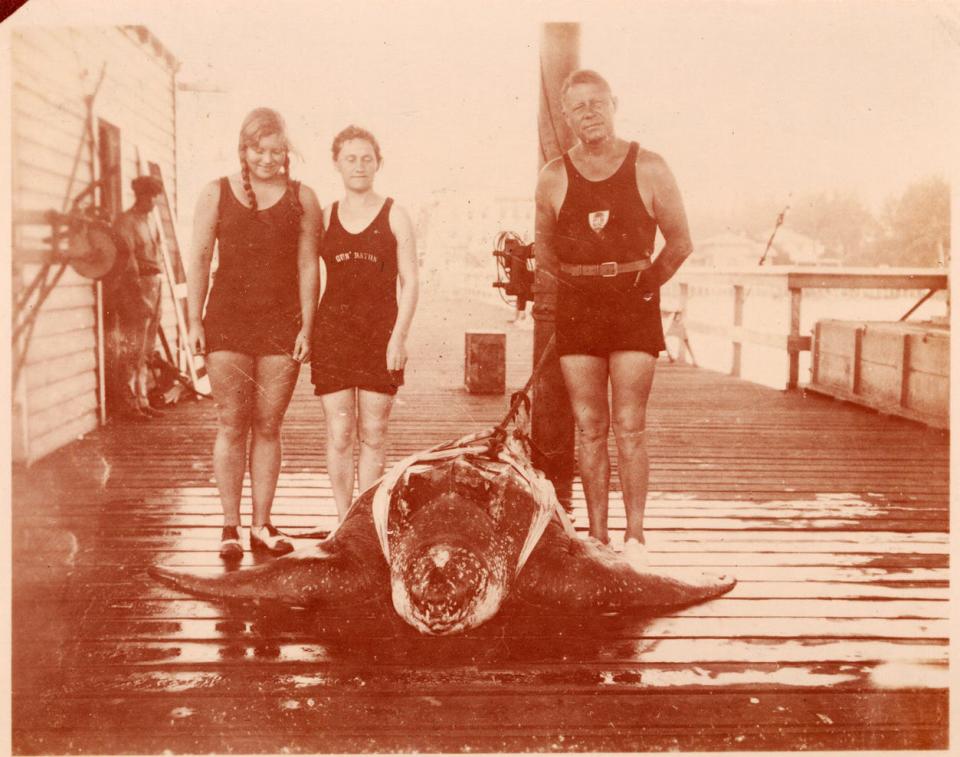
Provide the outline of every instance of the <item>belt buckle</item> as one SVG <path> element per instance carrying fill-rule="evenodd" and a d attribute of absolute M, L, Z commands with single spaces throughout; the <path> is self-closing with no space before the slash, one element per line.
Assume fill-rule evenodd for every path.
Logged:
<path fill-rule="evenodd" d="M 614 277 L 618 275 L 618 263 L 615 261 L 610 261 L 599 264 L 598 272 L 601 277 Z"/>

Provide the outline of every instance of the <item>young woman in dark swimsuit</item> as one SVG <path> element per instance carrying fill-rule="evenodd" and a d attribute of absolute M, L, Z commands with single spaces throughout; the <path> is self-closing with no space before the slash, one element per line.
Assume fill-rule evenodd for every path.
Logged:
<path fill-rule="evenodd" d="M 373 134 L 352 125 L 338 134 L 332 145 L 334 164 L 344 183 L 345 195 L 325 211 L 322 251 L 326 281 L 315 320 L 311 369 L 316 394 L 321 397 L 327 432 L 327 464 L 338 514 L 342 518 L 351 503 L 355 480 L 362 492 L 383 474 L 387 422 L 407 358 L 406 340 L 416 306 L 418 291 L 416 250 L 412 224 L 405 210 L 374 192 L 374 178 L 382 163 L 380 148 Z M 352 452 L 359 437 L 359 453 L 356 470 Z"/>
<path fill-rule="evenodd" d="M 190 344 L 197 353 L 205 355 L 218 415 L 218 428 L 213 454 L 213 465 L 224 515 L 220 554 L 224 559 L 239 558 L 243 552 L 239 533 L 241 492 L 246 469 L 250 473 L 253 512 L 249 538 L 251 548 L 284 554 L 294 547 L 269 521 L 281 460 L 280 427 L 302 363 L 309 359 L 311 334 L 319 288 L 317 248 L 323 214 L 313 190 L 290 178 L 289 140 L 280 114 L 262 107 L 250 112 L 242 124 L 239 141 L 240 172 L 207 184 L 198 201 L 194 221 L 193 257 L 187 271 Z M 208 285 L 215 242 L 219 260 L 212 286 Z"/>

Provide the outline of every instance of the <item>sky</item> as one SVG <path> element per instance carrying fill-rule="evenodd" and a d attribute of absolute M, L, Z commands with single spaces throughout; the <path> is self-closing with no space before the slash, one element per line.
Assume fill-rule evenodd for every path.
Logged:
<path fill-rule="evenodd" d="M 218 0 L 113 3 L 108 0 L 32 0 L 7 23 L 141 23 L 150 27 L 182 62 L 180 81 L 194 89 L 220 89 L 224 92 L 182 92 L 180 113 L 181 197 L 192 197 L 201 182 L 234 169 L 236 136 L 242 116 L 253 107 L 270 104 L 285 115 L 302 158 L 293 169 L 317 190 L 324 205 L 336 197 L 339 187 L 329 161 L 333 134 L 351 122 L 377 133 L 386 159 L 377 188 L 415 205 L 439 189 L 490 196 L 531 197 L 537 172 L 538 42 L 543 21 L 574 21 L 581 24 L 581 64 L 606 74 L 619 100 L 617 131 L 664 156 L 676 176 L 692 218 L 762 199 L 779 202 L 811 192 L 853 191 L 873 210 L 914 181 L 935 174 L 951 176 L 956 165 L 960 80 L 960 9 L 948 2 L 588 2 L 373 2 L 362 0 L 318 2 Z"/>

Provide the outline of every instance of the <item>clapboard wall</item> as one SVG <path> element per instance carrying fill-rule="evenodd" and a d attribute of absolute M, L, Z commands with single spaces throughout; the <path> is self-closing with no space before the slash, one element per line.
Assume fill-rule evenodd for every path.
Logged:
<path fill-rule="evenodd" d="M 133 202 L 130 180 L 138 174 L 137 159 L 156 161 L 162 168 L 171 202 L 176 209 L 175 59 L 146 27 L 24 28 L 11 35 L 12 121 L 13 287 L 15 295 L 33 280 L 50 248 L 43 240 L 50 228 L 21 222 L 26 211 L 64 210 L 67 195 L 76 196 L 97 174 L 96 151 L 81 145 L 86 125 L 88 95 L 94 91 L 102 70 L 104 79 L 92 101 L 94 135 L 101 119 L 119 129 L 121 149 L 121 183 L 124 209 Z M 95 428 L 99 418 L 97 306 L 96 284 L 68 269 L 41 308 L 26 353 L 26 361 L 13 396 L 13 451 L 16 460 L 31 462 Z M 168 335 L 175 335 L 175 317 L 169 291 L 165 290 L 163 328 Z M 69 179 L 77 162 L 72 187 Z"/>

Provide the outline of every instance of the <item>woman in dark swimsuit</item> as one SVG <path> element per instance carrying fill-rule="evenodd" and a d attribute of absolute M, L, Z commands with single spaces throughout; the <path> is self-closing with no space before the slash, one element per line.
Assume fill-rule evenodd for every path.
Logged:
<path fill-rule="evenodd" d="M 204 354 L 218 413 L 218 429 L 212 459 L 224 515 L 220 555 L 226 559 L 242 557 L 239 507 L 249 445 L 249 466 L 253 503 L 250 546 L 276 553 L 290 552 L 294 546 L 270 524 L 270 514 L 281 462 L 280 427 L 302 363 L 309 359 L 310 339 L 319 287 L 317 247 L 322 211 L 312 190 L 290 178 L 289 144 L 281 115 L 261 107 L 248 114 L 242 125 L 239 142 L 240 173 L 208 183 L 198 201 L 194 222 L 194 255 L 187 272 L 190 343 L 198 354 Z M 215 242 L 219 261 L 204 313 Z"/>
<path fill-rule="evenodd" d="M 351 504 L 355 479 L 361 492 L 382 476 L 387 422 L 407 358 L 405 344 L 418 296 L 417 265 L 414 235 L 407 212 L 373 191 L 374 178 L 382 162 L 379 145 L 372 134 L 352 125 L 338 134 L 333 143 L 334 166 L 344 181 L 345 197 L 324 212 L 325 230 L 322 251 L 326 280 L 315 322 L 311 367 L 315 393 L 321 397 L 327 431 L 327 464 L 337 509 L 341 519 Z M 357 466 L 354 470 L 353 449 L 358 436 L 360 447 Z"/>

